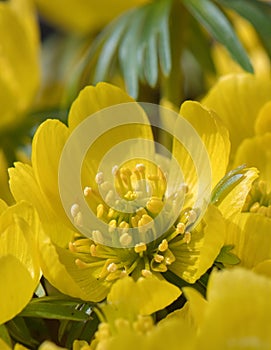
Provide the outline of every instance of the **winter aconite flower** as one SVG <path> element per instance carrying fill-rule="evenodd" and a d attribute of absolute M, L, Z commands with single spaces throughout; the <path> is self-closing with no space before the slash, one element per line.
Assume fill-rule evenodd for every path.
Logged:
<path fill-rule="evenodd" d="M 30 205 L 25 202 L 20 202 L 13 206 L 9 207 L 2 201 L 0 201 L 0 273 L 2 281 L 0 289 L 0 324 L 4 323 L 20 313 L 30 300 L 37 287 L 40 277 L 40 270 L 37 246 L 37 237 L 41 230 L 37 213 Z"/>
<path fill-rule="evenodd" d="M 160 277 L 169 270 L 188 282 L 193 283 L 210 268 L 224 243 L 225 229 L 224 219 L 217 207 L 209 205 L 204 216 L 199 206 L 195 206 L 197 194 L 201 193 L 200 203 L 204 206 L 208 200 L 207 194 L 224 175 L 228 160 L 229 146 L 227 131 L 216 115 L 196 102 L 188 101 L 182 105 L 176 126 L 184 118 L 196 133 L 203 146 L 200 151 L 194 152 L 196 146 L 190 136 L 186 146 L 190 151 L 190 155 L 180 141 L 174 138 L 171 154 L 176 161 L 174 166 L 167 167 L 169 173 L 162 171 L 166 158 L 158 155 L 155 162 L 146 160 L 149 148 L 153 149 L 153 135 L 145 112 L 121 89 L 105 83 L 101 83 L 94 87 L 90 86 L 83 89 L 72 105 L 69 116 L 68 127 L 56 120 L 48 120 L 39 127 L 33 141 L 32 167 L 25 164 L 17 163 L 14 169 L 10 169 L 10 182 L 12 192 L 16 200 L 26 199 L 33 203 L 39 212 L 46 236 L 40 238 L 41 263 L 44 276 L 62 292 L 85 300 L 100 301 L 106 296 L 113 282 L 127 275 L 131 275 L 136 279 L 142 276 L 154 275 Z M 60 160 L 69 137 L 81 126 L 86 127 L 85 121 L 90 125 L 86 135 L 92 134 L 97 137 L 88 150 L 83 163 L 78 166 L 81 170 L 81 184 L 78 191 L 74 196 L 68 197 L 68 212 L 64 212 L 62 200 L 59 193 L 59 178 Z M 233 192 L 234 196 L 224 193 L 219 206 L 224 214 L 227 210 L 229 215 L 242 207 L 252 181 L 257 175 L 253 169 L 243 171 Z M 117 163 L 118 152 L 105 162 L 106 172 L 99 171 L 99 164 L 117 146 L 125 144 L 131 139 L 134 147 L 124 147 L 125 153 L 134 155 L 129 162 Z M 64 188 L 64 195 L 70 194 L 75 186 L 73 168 L 77 168 L 76 159 L 71 156 L 73 161 L 65 171 L 60 180 L 71 179 L 70 185 Z M 112 106 L 122 106 L 131 103 L 134 107 L 124 115 L 125 123 L 109 129 L 110 119 L 119 121 L 121 117 Z M 84 203 L 77 198 L 82 195 L 93 215 L 89 225 L 91 232 L 85 237 L 80 231 L 86 226 L 86 218 L 80 209 Z M 98 112 L 111 106 L 109 118 L 106 123 Z M 207 154 L 207 165 L 212 169 L 209 184 L 205 169 L 203 154 Z M 140 123 L 129 123 L 135 110 L 140 117 Z M 93 222 L 101 222 L 107 229 L 91 228 Z M 170 222 L 169 226 L 157 236 L 157 231 L 165 226 L 165 222 Z M 183 180 L 178 177 L 178 168 L 182 168 Z M 201 175 L 204 186 L 199 186 L 198 176 Z M 204 170 L 198 174 L 195 168 L 195 164 Z M 178 203 L 183 201 L 182 209 L 178 212 Z M 113 177 L 113 185 L 106 180 Z M 73 226 L 67 216 L 72 218 Z M 131 229 L 136 235 L 131 234 Z M 174 222 L 170 221 L 173 216 Z"/>
<path fill-rule="evenodd" d="M 218 113 L 228 126 L 233 147 L 231 154 L 232 163 L 234 167 L 243 164 L 256 167 L 260 170 L 259 179 L 255 181 L 242 209 L 243 213 L 240 213 L 232 217 L 227 229 L 226 243 L 234 245 L 233 252 L 239 256 L 242 265 L 251 268 L 263 260 L 271 258 L 270 242 L 271 218 L 271 168 L 270 170 L 271 158 L 270 148 L 271 142 L 271 80 L 268 78 L 259 77 L 246 74 L 234 74 L 224 77 L 212 88 L 203 101 L 208 107 L 214 109 Z"/>

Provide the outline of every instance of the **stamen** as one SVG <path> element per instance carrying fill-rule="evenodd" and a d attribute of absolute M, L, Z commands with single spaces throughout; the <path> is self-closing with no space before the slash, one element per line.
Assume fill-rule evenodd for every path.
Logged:
<path fill-rule="evenodd" d="M 162 239 L 164 240 L 159 244 L 158 249 L 160 252 L 163 252 L 167 250 L 168 248 L 168 243 L 166 239 Z"/>
<path fill-rule="evenodd" d="M 138 229 L 140 233 L 144 233 L 153 226 L 153 219 L 148 215 L 146 214 L 145 213 L 139 221 L 138 224 Z"/>
<path fill-rule="evenodd" d="M 95 182 L 99 185 L 101 185 L 104 181 L 104 176 L 102 172 L 98 172 L 95 177 Z"/>
<path fill-rule="evenodd" d="M 188 220 L 187 225 L 189 225 L 195 222 L 197 218 L 197 214 L 195 210 L 193 209 L 191 209 L 188 213 Z"/>
<path fill-rule="evenodd" d="M 74 224 L 79 227 L 82 227 L 83 225 L 83 217 L 82 212 L 79 211 L 75 217 L 74 218 Z"/>
<path fill-rule="evenodd" d="M 186 231 L 184 235 L 184 239 L 185 243 L 189 244 L 191 240 L 191 233 L 187 231 Z"/>
<path fill-rule="evenodd" d="M 86 186 L 83 191 L 85 197 L 88 197 L 91 193 L 92 189 L 91 191 L 91 187 Z"/>
<path fill-rule="evenodd" d="M 146 207 L 151 213 L 156 215 L 157 214 L 162 210 L 163 206 L 164 205 L 162 200 L 160 198 L 156 197 L 153 197 L 147 202 Z"/>
<path fill-rule="evenodd" d="M 98 219 L 102 218 L 102 217 L 104 213 L 104 208 L 103 204 L 99 204 L 97 207 L 97 215 L 96 213 L 97 218 L 100 218 Z"/>
<path fill-rule="evenodd" d="M 94 242 L 102 243 L 103 241 L 103 237 L 102 233 L 98 230 L 93 230 L 92 233 L 92 238 Z"/>
<path fill-rule="evenodd" d="M 119 239 L 121 245 L 125 247 L 126 246 L 130 245 L 132 241 L 132 237 L 127 233 L 125 233 L 121 235 Z"/>
<path fill-rule="evenodd" d="M 160 263 L 164 260 L 164 256 L 162 255 L 157 254 L 154 256 L 154 260 L 158 263 Z"/>
<path fill-rule="evenodd" d="M 75 218 L 78 213 L 79 213 L 80 209 L 79 205 L 76 203 L 72 205 L 70 211 L 73 218 Z"/>
<path fill-rule="evenodd" d="M 111 273 L 115 272 L 118 268 L 116 264 L 114 263 L 110 263 L 107 267 L 107 271 Z"/>
<path fill-rule="evenodd" d="M 183 234 L 185 231 L 185 224 L 181 222 L 180 221 L 177 225 L 177 228 L 176 228 L 178 232 L 178 233 Z"/>
<path fill-rule="evenodd" d="M 142 269 L 141 272 L 142 276 L 146 278 L 152 276 L 152 272 L 151 271 L 146 269 Z"/>
<path fill-rule="evenodd" d="M 145 243 L 142 242 L 135 245 L 137 246 L 134 247 L 134 251 L 137 253 L 143 252 L 147 250 L 147 247 Z"/>

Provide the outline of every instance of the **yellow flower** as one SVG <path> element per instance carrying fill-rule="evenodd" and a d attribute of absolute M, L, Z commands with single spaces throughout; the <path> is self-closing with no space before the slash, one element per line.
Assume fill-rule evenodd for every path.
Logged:
<path fill-rule="evenodd" d="M 248 53 L 253 66 L 254 70 L 257 75 L 267 76 L 270 75 L 271 69 L 270 60 L 263 46 L 260 42 L 256 32 L 252 25 L 242 17 L 238 16 L 233 13 L 231 17 L 234 26 L 237 33 Z M 244 73 L 244 70 L 231 58 L 229 54 L 223 46 L 219 43 L 215 43 L 212 48 L 212 55 L 218 75 L 220 76 L 232 73 Z"/>
<path fill-rule="evenodd" d="M 270 323 L 271 319 L 271 301 L 269 296 L 271 292 L 271 279 L 248 270 L 240 268 L 234 268 L 233 270 L 215 271 L 211 274 L 207 290 L 207 302 L 205 302 L 202 296 L 196 291 L 186 287 L 184 291 L 189 301 L 190 312 L 194 321 L 198 328 L 197 335 L 196 349 L 236 349 L 269 349 L 271 345 Z"/>
<path fill-rule="evenodd" d="M 165 281 L 151 277 L 145 278 L 141 277 L 136 282 L 129 276 L 117 281 L 112 287 L 107 297 L 107 302 L 99 305 L 96 311 L 100 318 L 100 324 L 94 338 L 88 348 L 86 342 L 82 343 L 75 340 L 73 350 L 106 348 L 112 342 L 119 341 L 119 338 L 124 338 L 128 337 L 140 342 L 147 336 L 155 330 L 154 318 L 151 315 L 155 312 L 163 309 L 174 301 L 180 296 L 181 292 L 177 287 Z M 143 348 L 146 349 L 146 342 Z"/>
<path fill-rule="evenodd" d="M 225 225 L 222 215 L 215 206 L 210 205 L 201 221 L 195 225 L 201 216 L 201 210 L 206 204 L 208 193 L 226 172 L 229 149 L 227 131 L 215 114 L 204 108 L 197 102 L 188 101 L 182 105 L 176 125 L 186 119 L 200 141 L 200 151 L 195 144 L 195 139 L 187 136 L 190 155 L 175 137 L 171 153 L 176 162 L 168 167 L 169 175 L 163 172 L 165 157 L 159 156 L 155 164 L 146 158 L 154 149 L 152 132 L 145 113 L 127 94 L 117 87 L 102 82 L 95 87 L 90 86 L 83 89 L 72 105 L 69 116 L 69 128 L 57 120 L 48 120 L 40 126 L 33 140 L 32 167 L 18 162 L 10 172 L 10 182 L 11 190 L 16 200 L 26 199 L 33 203 L 39 212 L 46 236 L 40 238 L 41 264 L 44 275 L 54 286 L 64 293 L 87 300 L 99 301 L 106 297 L 112 283 L 122 276 L 132 275 L 135 279 L 153 274 L 159 277 L 164 273 L 170 270 L 189 283 L 194 283 L 210 268 L 224 243 Z M 62 177 L 71 181 L 60 195 L 59 180 L 60 159 L 63 160 L 64 149 L 76 130 L 85 130 L 85 122 L 90 122 L 90 128 L 86 129 L 87 135 L 94 134 L 97 138 L 88 151 L 83 163 L 75 164 L 76 158 L 68 152 L 68 157 L 74 159 L 65 170 Z M 219 206 L 225 216 L 239 210 L 243 206 L 250 184 L 257 175 L 253 169 L 241 173 L 234 195 L 225 195 Z M 119 108 L 128 104 L 134 107 L 125 110 L 124 123 L 101 133 L 108 126 L 110 119 L 119 121 L 122 116 L 118 112 L 110 109 L 110 117 L 106 124 L 101 114 L 94 113 L 110 106 Z M 132 152 L 132 160 L 118 163 L 118 152 L 110 159 L 106 158 L 114 148 L 130 140 L 135 140 L 133 147 L 125 147 L 125 153 Z M 89 225 L 88 239 L 80 232 L 84 228 L 88 229 L 87 218 L 81 211 L 82 203 L 87 203 L 93 214 Z M 74 197 L 75 179 L 73 169 L 81 168 L 81 184 Z M 119 198 L 115 199 L 112 187 L 105 178 L 112 175 Z M 134 211 L 118 210 L 115 206 L 120 204 L 133 206 Z M 93 222 L 106 224 L 106 231 L 93 228 Z M 69 195 L 67 213 L 63 208 L 63 196 Z M 105 158 L 105 163 L 106 170 L 103 174 L 99 169 L 100 160 Z M 141 118 L 139 124 L 130 122 L 134 113 Z M 79 193 L 84 193 L 83 202 L 78 201 Z M 183 199 L 185 204 L 180 211 L 178 205 Z M 178 168 L 182 169 L 183 180 L 179 177 Z M 199 185 L 197 170 L 204 185 Z M 208 177 L 208 166 L 210 166 L 212 176 Z M 165 214 L 159 222 L 160 213 Z M 168 118 L 171 112 L 164 112 Z M 131 230 L 137 234 L 131 236 Z M 106 198 L 102 198 L 103 190 Z M 200 198 L 196 203 L 198 193 Z"/>
<path fill-rule="evenodd" d="M 1 72 L 0 81 L 0 92 L 1 110 L 0 129 L 11 127 L 16 122 L 17 123 L 22 119 L 24 114 L 32 103 L 37 92 L 40 77 L 38 43 L 38 29 L 34 10 L 31 1 L 25 0 L 12 0 L 0 3 L 0 40 L 1 44 L 0 61 L 0 68 Z"/>
<path fill-rule="evenodd" d="M 2 281 L 0 291 L 0 324 L 4 323 L 14 317 L 25 307 L 30 300 L 38 284 L 40 277 L 39 259 L 37 249 L 37 237 L 40 232 L 40 228 L 38 216 L 32 207 L 25 202 L 20 202 L 13 206 L 9 207 L 2 201 L 0 201 L 0 269 Z"/>
<path fill-rule="evenodd" d="M 42 16 L 51 23 L 58 26 L 64 30 L 76 32 L 80 34 L 86 34 L 92 31 L 99 30 L 111 20 L 126 10 L 145 3 L 149 0 L 130 0 L 129 2 L 121 0 L 114 1 L 114 3 L 107 0 L 103 1 L 75 0 L 62 1 L 64 0 L 57 0 L 53 2 L 49 2 L 45 0 L 35 0 L 35 1 Z"/>
<path fill-rule="evenodd" d="M 254 183 L 243 208 L 243 212 L 234 216 L 228 224 L 226 243 L 235 245 L 233 252 L 239 256 L 241 260 L 241 265 L 251 268 L 263 260 L 271 258 L 271 242 L 270 238 L 271 222 L 271 183 L 270 179 L 271 169 L 271 155 L 270 151 L 271 137 L 271 82 L 270 78 L 257 77 L 247 74 L 233 74 L 222 78 L 210 91 L 204 99 L 203 103 L 217 112 L 229 128 L 230 136 L 232 144 L 231 160 L 231 165 L 235 167 L 241 164 L 257 167 L 260 171 L 260 178 Z"/>

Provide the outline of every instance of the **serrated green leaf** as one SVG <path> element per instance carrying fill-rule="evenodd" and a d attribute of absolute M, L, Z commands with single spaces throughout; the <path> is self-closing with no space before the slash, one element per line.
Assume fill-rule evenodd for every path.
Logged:
<path fill-rule="evenodd" d="M 271 10 L 270 5 L 257 0 L 217 0 L 220 4 L 232 9 L 240 15 L 249 21 L 253 25 L 259 36 L 266 50 L 271 58 Z"/>
<path fill-rule="evenodd" d="M 183 0 L 183 3 L 191 14 L 204 26 L 209 33 L 227 49 L 235 61 L 239 63 L 242 68 L 249 72 L 253 73 L 253 68 L 251 64 L 248 56 L 244 48 L 238 38 L 231 24 L 227 18 L 221 10 L 212 2 L 208 0 Z"/>
<path fill-rule="evenodd" d="M 138 52 L 138 47 L 142 33 L 144 19 L 147 13 L 144 8 L 140 8 L 133 12 L 133 16 L 131 18 L 131 22 L 129 27 L 127 31 L 124 36 L 119 48 L 119 57 L 120 65 L 122 69 L 124 76 L 125 82 L 129 93 L 132 97 L 136 98 L 138 94 L 138 68 L 139 70 L 137 58 Z"/>
<path fill-rule="evenodd" d="M 77 301 L 57 298 L 55 300 L 51 298 L 44 297 L 42 298 L 37 298 L 32 300 L 24 309 L 20 314 L 20 316 L 25 317 L 38 317 L 48 319 L 68 320 L 79 321 L 85 321 L 89 319 L 89 313 L 82 311 L 79 307 L 79 302 Z"/>
<path fill-rule="evenodd" d="M 106 77 L 114 56 L 116 53 L 119 42 L 123 34 L 126 27 L 130 20 L 130 13 L 126 13 L 124 17 L 123 15 L 115 24 L 115 22 L 109 27 L 107 27 L 107 32 L 109 33 L 108 37 L 104 38 L 105 42 L 103 46 L 99 55 L 99 59 L 95 70 L 94 79 L 94 83 L 106 80 Z"/>
<path fill-rule="evenodd" d="M 223 246 L 219 254 L 216 259 L 216 262 L 229 265 L 235 265 L 239 263 L 240 261 L 240 259 L 234 254 L 230 252 L 233 248 L 233 245 L 226 245 L 228 246 Z"/>

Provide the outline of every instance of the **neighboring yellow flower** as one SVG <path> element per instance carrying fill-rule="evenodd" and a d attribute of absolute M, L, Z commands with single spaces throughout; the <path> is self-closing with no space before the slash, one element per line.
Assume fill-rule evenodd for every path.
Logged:
<path fill-rule="evenodd" d="M 4 323 L 18 314 L 25 307 L 32 297 L 34 292 L 37 287 L 40 277 L 40 273 L 37 239 L 41 229 L 39 223 L 38 215 L 30 205 L 25 202 L 20 202 L 13 206 L 9 207 L 2 201 L 0 201 L 0 273 L 2 280 L 0 291 L 0 324 Z"/>
<path fill-rule="evenodd" d="M 143 339 L 147 337 L 151 332 L 155 331 L 155 320 L 151 315 L 157 311 L 163 309 L 172 303 L 180 296 L 181 292 L 177 287 L 165 281 L 151 277 L 145 278 L 141 277 L 136 282 L 130 277 L 126 277 L 117 281 L 112 287 L 107 297 L 107 302 L 99 305 L 96 311 L 98 313 L 101 323 L 100 323 L 94 339 L 88 347 L 87 342 L 74 341 L 73 350 L 87 350 L 105 348 L 112 342 L 118 341 L 119 337 L 131 337 L 135 340 L 139 339 L 141 345 Z M 143 348 L 137 343 L 137 347 L 146 349 L 146 338 Z"/>
<path fill-rule="evenodd" d="M 207 289 L 207 302 L 205 302 L 202 296 L 192 288 L 185 288 L 184 291 L 189 301 L 189 306 L 193 321 L 198 326 L 197 336 L 197 340 L 195 349 L 221 350 L 232 349 L 270 349 L 271 345 L 271 335 L 270 331 L 271 313 L 271 301 L 270 297 L 271 289 L 271 279 L 248 270 L 240 268 L 234 268 L 233 270 L 215 271 L 211 274 Z"/>
<path fill-rule="evenodd" d="M 224 77 L 214 86 L 203 100 L 203 103 L 217 112 L 228 127 L 232 144 L 231 165 L 235 167 L 241 164 L 258 167 L 260 174 L 260 178 L 254 183 L 250 192 L 242 209 L 244 213 L 240 213 L 231 218 L 231 222 L 228 223 L 226 243 L 235 245 L 233 252 L 238 255 L 241 260 L 241 265 L 251 268 L 263 260 L 271 258 L 271 239 L 270 235 L 271 227 L 271 155 L 270 151 L 271 139 L 271 78 L 258 77 L 247 74 L 233 74 Z"/>
<path fill-rule="evenodd" d="M 114 18 L 123 12 L 138 5 L 140 5 L 150 1 L 148 0 L 130 0 L 129 2 L 122 0 L 115 0 L 114 3 L 107 0 L 98 1 L 80 0 L 58 0 L 51 2 L 44 0 L 35 0 L 35 1 L 42 16 L 51 23 L 65 30 L 75 32 L 81 34 L 86 34 L 101 28 Z"/>
<path fill-rule="evenodd" d="M 0 130 L 12 127 L 16 121 L 16 125 L 23 118 L 24 114 L 33 102 L 36 95 L 40 80 L 38 27 L 36 19 L 36 15 L 31 2 L 27 0 L 0 1 L 0 40 L 1 44 L 0 61 L 0 69 L 1 73 L 0 80 L 0 99 L 1 105 L 0 110 L 1 114 L 0 121 Z"/>
<path fill-rule="evenodd" d="M 148 140 L 153 144 L 151 128 L 145 124 L 129 124 L 129 116 L 127 112 L 127 125 L 122 125 L 111 129 L 99 137 L 90 148 L 82 168 L 82 191 L 92 211 L 112 228 L 112 236 L 116 241 L 119 249 L 102 244 L 103 232 L 92 231 L 93 240 L 82 236 L 71 224 L 63 208 L 59 192 L 58 175 L 60 158 L 65 144 L 75 128 L 89 116 L 106 107 L 133 101 L 127 94 L 117 87 L 102 82 L 95 87 L 90 86 L 83 89 L 72 105 L 69 116 L 69 128 L 57 120 L 48 120 L 40 126 L 33 139 L 32 167 L 18 162 L 10 172 L 10 182 L 11 190 L 16 200 L 27 199 L 37 208 L 47 236 L 41 237 L 40 246 L 43 273 L 50 283 L 64 293 L 87 300 L 99 301 L 105 298 L 113 282 L 125 275 L 132 275 L 135 279 L 152 274 L 159 276 L 166 271 L 170 270 L 189 283 L 193 283 L 210 268 L 224 243 L 225 227 L 224 219 L 216 207 L 210 206 L 200 223 L 190 232 L 189 228 L 196 221 L 199 214 L 194 210 L 192 205 L 198 190 L 197 175 L 193 161 L 202 163 L 202 153 L 198 153 L 193 160 L 177 140 L 173 142 L 172 153 L 183 173 L 185 185 L 178 182 L 174 172 L 169 176 L 168 183 L 160 169 L 140 158 L 119 168 L 113 167 L 116 187 L 123 198 L 131 198 L 136 193 L 132 183 L 137 176 L 142 182 L 147 177 L 152 183 L 153 193 L 146 205 L 139 207 L 135 214 L 124 215 L 105 204 L 98 191 L 98 184 L 103 184 L 103 175 L 98 170 L 100 160 L 116 145 L 130 139 L 138 139 L 137 147 L 141 147 L 140 139 Z M 180 113 L 192 126 L 204 143 L 209 156 L 212 173 L 212 188 L 224 176 L 227 165 L 229 149 L 227 131 L 216 116 L 196 102 L 189 101 L 182 105 Z M 174 200 L 184 196 L 185 192 L 185 206 L 170 229 L 146 243 L 130 247 L 134 237 L 122 231 L 134 226 L 144 236 L 163 207 L 166 199 L 170 202 L 170 218 L 174 210 Z M 225 217 L 241 209 L 252 182 L 257 175 L 253 169 L 242 172 L 238 186 L 218 205 Z M 82 219 L 78 203 L 74 202 L 70 207 L 75 226 L 80 227 Z M 68 169 L 65 176 L 70 176 L 71 171 Z M 189 150 L 194 149 L 192 140 Z M 142 120 L 147 121 L 145 113 Z M 144 147 L 141 154 L 146 154 Z"/>
<path fill-rule="evenodd" d="M 10 204 L 14 201 L 12 195 L 11 195 L 8 183 L 8 165 L 3 151 L 0 148 L 0 198 L 1 198 L 6 202 L 9 204 Z"/>
<path fill-rule="evenodd" d="M 233 14 L 231 17 L 236 31 L 243 44 L 247 51 L 252 63 L 254 70 L 257 75 L 267 76 L 270 75 L 271 71 L 270 59 L 269 59 L 268 55 L 263 46 L 260 42 L 256 32 L 252 25 L 242 17 Z M 218 75 L 220 76 L 232 73 L 244 73 L 244 71 L 230 56 L 226 49 L 219 43 L 215 43 L 212 48 L 212 55 L 216 69 Z"/>

